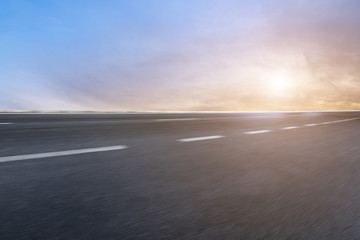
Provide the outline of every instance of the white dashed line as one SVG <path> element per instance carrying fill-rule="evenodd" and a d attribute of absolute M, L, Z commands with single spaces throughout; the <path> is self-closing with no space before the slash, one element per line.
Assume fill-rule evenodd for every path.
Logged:
<path fill-rule="evenodd" d="M 109 151 L 119 150 L 127 148 L 128 147 L 123 145 L 119 145 L 117 146 L 113 146 L 94 148 L 82 149 L 72 150 L 62 151 L 52 152 L 42 153 L 32 154 L 20 155 L 12 156 L 0 157 L 0 162 L 6 162 L 17 161 L 35 159 L 53 157 L 63 156 L 80 154 L 91 153 Z"/>
<path fill-rule="evenodd" d="M 280 129 L 286 130 L 295 129 L 300 127 L 297 126 L 290 126 L 288 127 L 284 127 Z"/>
<path fill-rule="evenodd" d="M 0 125 L 7 125 L 12 124 L 14 123 L 0 123 Z"/>
<path fill-rule="evenodd" d="M 350 120 L 339 120 L 335 121 L 330 122 L 332 123 L 337 123 L 349 121 Z"/>
<path fill-rule="evenodd" d="M 305 124 L 304 126 L 309 127 L 313 126 L 322 125 L 337 123 L 345 122 L 354 120 L 359 119 L 360 119 L 360 118 L 352 118 L 350 119 L 346 119 L 340 120 L 330 121 L 318 123 L 309 124 Z"/>
<path fill-rule="evenodd" d="M 341 120 L 331 121 L 319 123 L 319 124 L 323 124 L 323 125 L 327 124 L 338 123 L 350 121 L 358 119 L 360 119 L 360 118 L 353 118 L 349 119 L 345 119 Z"/>
<path fill-rule="evenodd" d="M 208 140 L 221 138 L 225 137 L 220 135 L 216 135 L 214 136 L 207 136 L 203 137 L 187 138 L 177 140 L 180 142 L 188 142 L 197 141 Z"/>
<path fill-rule="evenodd" d="M 341 122 L 343 122 L 355 120 L 360 118 L 350 118 L 352 119 L 347 119 L 341 120 L 333 121 L 334 123 Z"/>
<path fill-rule="evenodd" d="M 259 130 L 257 131 L 252 131 L 244 132 L 244 134 L 258 134 L 271 132 L 271 130 Z"/>
<path fill-rule="evenodd" d="M 319 124 L 307 124 L 303 126 L 309 127 L 313 126 L 317 126 Z"/>
<path fill-rule="evenodd" d="M 198 120 L 198 118 L 180 118 L 176 119 L 156 119 L 153 121 L 185 121 Z"/>

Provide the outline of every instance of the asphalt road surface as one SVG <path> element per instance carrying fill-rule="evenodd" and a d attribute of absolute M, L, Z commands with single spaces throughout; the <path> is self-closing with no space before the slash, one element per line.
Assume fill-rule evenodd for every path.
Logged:
<path fill-rule="evenodd" d="M 323 113 L 310 112 L 306 113 L 230 113 L 128 114 L 0 114 L 0 240 L 85 239 L 279 239 L 360 239 L 360 112 L 331 112 Z"/>

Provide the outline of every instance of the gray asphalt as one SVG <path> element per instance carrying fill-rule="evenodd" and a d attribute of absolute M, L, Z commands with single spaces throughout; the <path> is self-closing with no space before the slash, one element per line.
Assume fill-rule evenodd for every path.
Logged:
<path fill-rule="evenodd" d="M 333 112 L 323 113 L 309 112 L 305 113 L 234 113 L 129 114 L 0 114 L 0 158 L 10 156 L 122 145 L 129 147 L 119 150 L 7 162 L 0 163 L 0 239 L 67 239 L 274 239 L 360 239 L 360 118 L 360 112 Z M 225 136 L 217 139 L 189 142 L 179 142 L 180 139 L 215 135 Z M 246 133 L 261 130 L 272 130 L 266 133 L 250 134 Z M 331 123 L 312 126 L 305 125 L 325 122 Z M 281 129 L 297 125 L 296 129 Z M 344 122 L 333 121 L 352 119 Z"/>

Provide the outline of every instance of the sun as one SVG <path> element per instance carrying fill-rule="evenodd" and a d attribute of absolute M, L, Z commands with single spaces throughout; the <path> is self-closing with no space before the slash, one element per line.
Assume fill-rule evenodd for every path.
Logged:
<path fill-rule="evenodd" d="M 286 72 L 279 72 L 272 74 L 267 78 L 268 86 L 269 93 L 274 96 L 284 96 L 288 95 L 290 90 L 291 90 L 291 84 L 292 80 L 290 75 Z"/>
<path fill-rule="evenodd" d="M 270 86 L 273 92 L 276 92 L 280 93 L 286 91 L 288 83 L 287 83 L 286 79 L 280 78 L 276 79 L 275 79 L 270 82 Z"/>

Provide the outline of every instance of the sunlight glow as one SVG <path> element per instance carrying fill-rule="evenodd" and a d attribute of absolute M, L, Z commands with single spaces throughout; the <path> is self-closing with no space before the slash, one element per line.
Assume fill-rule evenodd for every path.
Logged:
<path fill-rule="evenodd" d="M 285 96 L 290 94 L 291 92 L 291 84 L 293 80 L 291 74 L 288 74 L 290 73 L 284 71 L 280 71 L 272 74 L 267 78 L 268 86 L 269 93 L 273 96 Z"/>

